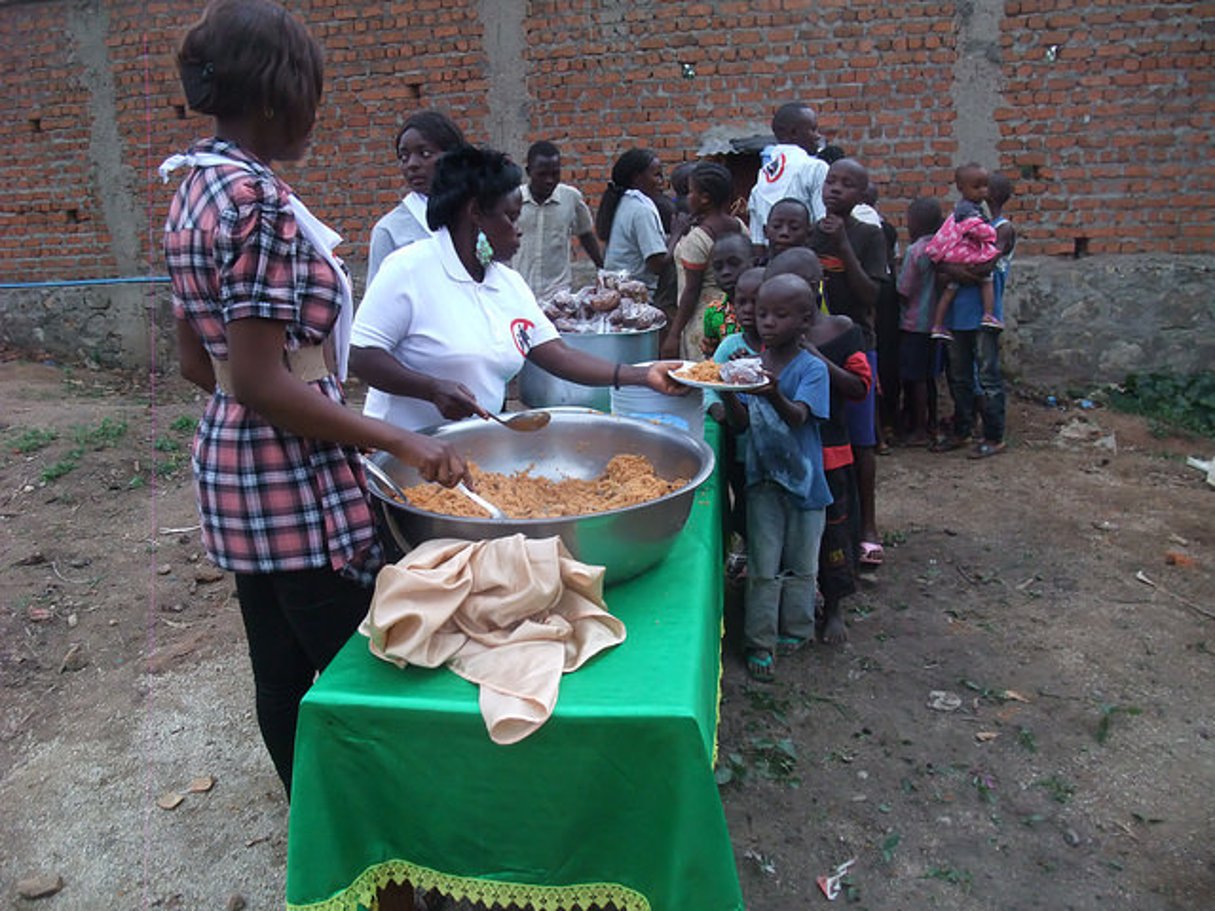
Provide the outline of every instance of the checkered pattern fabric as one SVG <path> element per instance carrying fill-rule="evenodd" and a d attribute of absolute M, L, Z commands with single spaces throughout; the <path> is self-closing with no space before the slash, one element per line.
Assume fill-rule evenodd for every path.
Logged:
<path fill-rule="evenodd" d="M 193 463 L 204 544 L 215 564 L 236 573 L 276 572 L 331 567 L 369 582 L 380 561 L 362 468 L 355 449 L 294 435 L 274 426 L 235 399 L 217 390 L 208 403 L 193 444 Z M 206 139 L 191 151 L 223 155 L 248 165 L 197 167 L 187 175 L 173 199 L 165 230 L 165 256 L 172 281 L 174 314 L 194 327 L 210 356 L 227 359 L 226 325 L 233 320 L 252 317 L 285 322 L 287 349 L 324 343 L 339 312 L 341 296 L 335 271 L 299 232 L 288 202 L 290 187 L 232 143 Z M 344 403 L 341 386 L 332 375 L 311 384 L 317 393 Z"/>

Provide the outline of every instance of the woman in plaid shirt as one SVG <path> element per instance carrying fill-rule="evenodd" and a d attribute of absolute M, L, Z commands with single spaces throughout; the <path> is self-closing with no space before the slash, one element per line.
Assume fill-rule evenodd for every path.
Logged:
<path fill-rule="evenodd" d="M 307 145 L 323 85 L 321 50 L 300 22 L 270 0 L 215 0 L 182 42 L 176 59 L 190 108 L 215 117 L 215 135 L 163 166 L 193 165 L 173 199 L 163 241 L 173 292 L 182 375 L 211 394 L 194 440 L 193 463 L 204 545 L 215 564 L 234 573 L 253 666 L 259 727 L 289 795 L 298 703 L 314 678 L 355 630 L 368 608 L 374 574 L 382 562 L 357 447 L 379 448 L 420 469 L 425 478 L 449 485 L 467 477 L 465 463 L 448 445 L 347 410 L 339 380 L 344 368 L 342 329 L 349 330 L 350 282 L 331 251 L 338 238 L 314 218 L 270 168 L 274 161 L 300 159 Z"/>

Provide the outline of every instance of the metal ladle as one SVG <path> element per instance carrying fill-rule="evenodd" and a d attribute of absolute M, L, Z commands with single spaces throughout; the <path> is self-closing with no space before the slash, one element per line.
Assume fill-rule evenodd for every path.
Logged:
<path fill-rule="evenodd" d="M 394 479 L 379 465 L 367 457 L 363 457 L 362 461 L 366 470 L 375 480 L 403 502 L 408 502 L 408 497 Z M 461 480 L 454 488 L 463 494 L 487 512 L 494 519 L 501 519 L 506 517 L 504 512 L 498 507 L 471 490 Z"/>
<path fill-rule="evenodd" d="M 552 417 L 551 413 L 544 411 L 526 411 L 516 413 L 505 419 L 498 415 L 491 412 L 487 412 L 491 418 L 509 429 L 519 432 L 530 432 L 542 429 L 550 423 Z"/>

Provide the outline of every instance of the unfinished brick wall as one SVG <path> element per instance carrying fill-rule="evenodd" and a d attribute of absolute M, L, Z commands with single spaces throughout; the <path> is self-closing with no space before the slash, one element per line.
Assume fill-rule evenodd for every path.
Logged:
<path fill-rule="evenodd" d="M 556 139 L 564 149 L 568 177 L 596 203 L 614 156 L 632 144 L 653 146 L 669 164 L 693 156 L 704 132 L 716 124 L 763 125 L 777 103 L 796 98 L 816 104 L 827 135 L 867 163 L 882 187 L 882 207 L 898 225 L 909 199 L 926 194 L 952 201 L 951 172 L 965 148 L 958 124 L 988 117 L 985 111 L 957 110 L 968 89 L 955 64 L 969 49 L 959 39 L 969 9 L 987 4 L 810 0 L 698 3 L 534 0 L 525 7 L 526 137 Z M 994 4 L 998 33 L 989 36 L 999 168 L 1018 179 L 1011 211 L 1023 235 L 1021 254 L 1153 252 L 1196 253 L 1215 250 L 1215 158 L 1210 137 L 1215 124 L 1215 3 L 1012 0 Z M 159 226 L 173 188 L 160 186 L 153 167 L 206 130 L 207 122 L 186 112 L 170 59 L 173 45 L 201 8 L 194 1 L 112 2 L 87 7 L 58 0 L 0 6 L 0 147 L 0 282 L 159 273 Z M 349 0 L 289 2 L 327 49 L 326 95 L 311 155 L 302 165 L 280 168 L 314 209 L 352 241 L 343 249 L 358 269 L 371 225 L 400 193 L 390 138 L 406 113 L 422 105 L 451 111 L 474 140 L 486 140 L 490 73 L 483 42 L 490 3 L 461 0 L 368 3 Z"/>

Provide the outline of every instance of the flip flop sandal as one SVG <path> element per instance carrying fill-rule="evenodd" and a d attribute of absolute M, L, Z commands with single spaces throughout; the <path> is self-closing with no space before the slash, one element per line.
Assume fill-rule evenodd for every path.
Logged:
<path fill-rule="evenodd" d="M 747 671 L 752 680 L 759 682 L 772 682 L 774 678 L 774 661 L 772 652 L 762 649 L 748 651 L 746 658 Z"/>
<path fill-rule="evenodd" d="M 928 447 L 930 452 L 935 453 L 942 453 L 954 451 L 963 448 L 969 444 L 969 440 L 959 437 L 945 437 L 933 441 Z"/>
<path fill-rule="evenodd" d="M 973 459 L 982 459 L 997 455 L 1006 449 L 1006 443 L 1002 442 L 997 442 L 985 441 L 976 445 L 973 450 L 969 453 L 968 458 Z"/>
<path fill-rule="evenodd" d="M 779 636 L 777 641 L 776 652 L 777 656 L 787 657 L 796 653 L 808 645 L 810 641 L 810 637 Z"/>
<path fill-rule="evenodd" d="M 860 554 L 858 560 L 862 565 L 878 566 L 882 564 L 884 559 L 884 551 L 883 547 L 880 543 L 865 541 L 860 542 Z"/>

